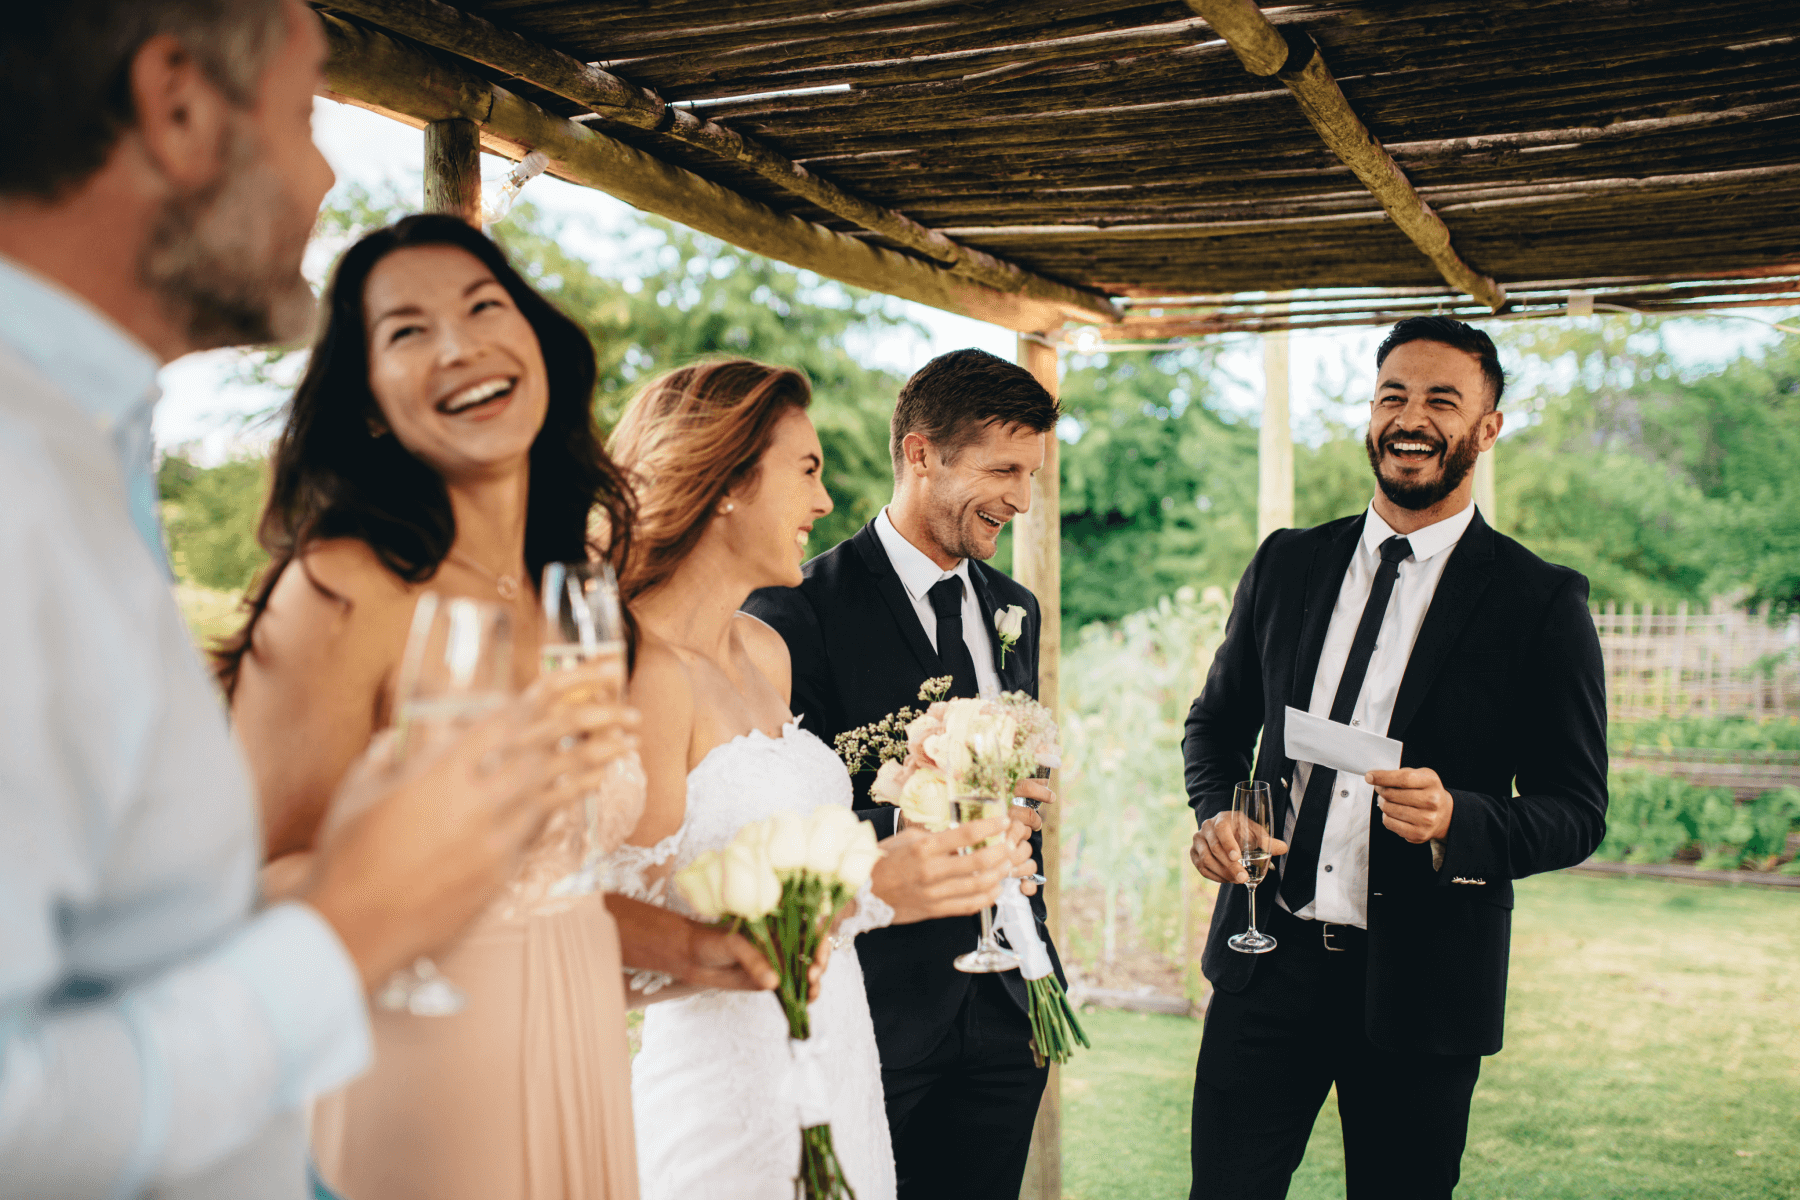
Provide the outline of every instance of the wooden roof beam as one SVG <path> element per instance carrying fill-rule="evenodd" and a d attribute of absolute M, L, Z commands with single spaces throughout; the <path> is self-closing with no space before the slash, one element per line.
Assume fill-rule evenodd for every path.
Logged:
<path fill-rule="evenodd" d="M 1310 35 L 1296 28 L 1278 31 L 1252 0 L 1187 0 L 1189 8 L 1208 21 L 1233 49 L 1252 75 L 1278 77 L 1294 96 L 1300 108 L 1330 150 L 1357 176 L 1400 230 L 1430 259 L 1448 283 L 1499 312 L 1505 303 L 1505 290 L 1492 279 L 1475 270 L 1457 254 L 1445 223 L 1421 197 L 1381 143 L 1373 137 L 1348 102 Z"/>
<path fill-rule="evenodd" d="M 485 65 L 567 99 L 604 118 L 681 142 L 741 165 L 793 195 L 945 267 L 953 273 L 999 291 L 1016 293 L 1057 306 L 1077 321 L 1113 323 L 1120 315 L 1107 296 L 1052 280 L 958 242 L 903 215 L 846 191 L 758 142 L 681 107 L 670 105 L 654 92 L 437 0 L 329 0 L 331 9 L 343 11 L 427 45 Z"/>
<path fill-rule="evenodd" d="M 485 149 L 517 159 L 536 148 L 551 157 L 550 172 L 571 182 L 601 190 L 643 210 L 660 215 L 740 247 L 851 285 L 881 292 L 1024 332 L 1046 332 L 1062 326 L 1066 315 L 1063 307 L 1030 296 L 988 288 L 932 263 L 847 236 L 767 206 L 544 109 L 415 44 L 324 14 L 330 53 L 326 68 L 327 97 L 354 104 L 417 127 L 457 117 L 475 122 Z"/>

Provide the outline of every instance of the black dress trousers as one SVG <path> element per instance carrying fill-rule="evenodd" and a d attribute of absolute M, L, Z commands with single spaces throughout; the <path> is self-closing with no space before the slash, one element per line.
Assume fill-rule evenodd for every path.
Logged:
<path fill-rule="evenodd" d="M 1286 1196 L 1291 1176 L 1302 1159 L 1315 1119 L 1334 1082 L 1337 1088 L 1346 1162 L 1346 1200 L 1449 1200 L 1458 1180 L 1480 1056 L 1397 1052 L 1375 1046 L 1365 1034 L 1366 934 L 1352 927 L 1300 920 L 1271 903 L 1261 926 L 1278 940 L 1278 948 L 1262 956 L 1248 986 L 1238 994 L 1215 992 L 1209 1005 L 1196 1075 L 1191 1137 L 1193 1178 L 1190 1200 L 1278 1200 Z"/>
<path fill-rule="evenodd" d="M 944 1041 L 921 1061 L 899 1070 L 882 1070 L 886 1104 L 898 1174 L 898 1200 L 1016 1200 L 1021 1188 L 1035 1120 L 1049 1070 L 1035 1064 L 1029 1045 L 1029 1023 L 996 974 L 975 975 L 962 1007 Z"/>

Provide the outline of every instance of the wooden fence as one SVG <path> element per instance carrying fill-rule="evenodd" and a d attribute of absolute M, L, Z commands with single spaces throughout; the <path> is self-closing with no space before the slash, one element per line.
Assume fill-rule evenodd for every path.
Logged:
<path fill-rule="evenodd" d="M 1750 613 L 1715 600 L 1708 612 L 1691 612 L 1685 603 L 1670 613 L 1647 606 L 1609 604 L 1592 612 L 1605 658 L 1609 715 L 1615 720 L 1697 716 L 1764 716 L 1800 714 L 1800 617 L 1771 624 L 1761 613 Z"/>

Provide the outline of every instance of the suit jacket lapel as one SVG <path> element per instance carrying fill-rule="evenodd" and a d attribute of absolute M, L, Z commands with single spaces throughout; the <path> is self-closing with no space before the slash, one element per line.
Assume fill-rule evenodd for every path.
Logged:
<path fill-rule="evenodd" d="M 1404 741 L 1403 736 L 1492 578 L 1494 554 L 1494 534 L 1477 510 L 1446 565 L 1417 636 L 1400 686 L 1387 736 Z"/>
<path fill-rule="evenodd" d="M 890 612 L 907 646 L 919 663 L 923 679 L 939 675 L 939 659 L 926 635 L 917 614 L 870 521 L 852 537 L 852 543 L 872 576 L 876 588 Z"/>
<path fill-rule="evenodd" d="M 1002 691 L 1023 690 L 1025 685 L 1024 652 L 1029 651 L 1025 643 L 1031 631 L 1022 630 L 1019 643 L 1006 653 L 1002 663 L 1002 648 L 994 620 L 998 608 L 996 600 L 985 576 L 985 568 L 971 561 L 969 574 L 973 583 L 997 677 Z"/>
<path fill-rule="evenodd" d="M 1304 601 L 1294 676 L 1290 685 L 1288 704 L 1304 712 L 1309 708 L 1314 679 L 1336 601 L 1364 528 L 1364 519 L 1350 522 L 1333 536 L 1316 546 L 1304 589 Z"/>

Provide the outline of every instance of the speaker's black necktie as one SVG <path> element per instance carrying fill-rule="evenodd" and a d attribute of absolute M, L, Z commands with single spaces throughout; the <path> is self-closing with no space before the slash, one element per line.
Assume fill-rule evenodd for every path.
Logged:
<path fill-rule="evenodd" d="M 949 696 L 959 698 L 973 698 L 980 694 L 974 662 L 964 637 L 962 614 L 963 584 L 959 576 L 939 581 L 929 589 L 928 596 L 936 616 L 936 643 L 940 664 L 940 673 L 954 677 Z"/>
<path fill-rule="evenodd" d="M 1349 652 L 1330 713 L 1330 720 L 1348 725 L 1354 712 L 1389 603 L 1400 562 L 1411 554 L 1410 543 L 1404 537 L 1391 537 L 1380 546 L 1380 561 Z M 1314 899 L 1323 834 L 1337 771 L 1315 764 L 1312 768 L 1290 848 L 1286 856 L 1279 893 L 1291 912 L 1298 913 Z"/>

